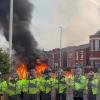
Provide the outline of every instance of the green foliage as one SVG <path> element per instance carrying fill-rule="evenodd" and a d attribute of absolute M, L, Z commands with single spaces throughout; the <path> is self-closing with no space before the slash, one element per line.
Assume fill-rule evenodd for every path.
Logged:
<path fill-rule="evenodd" d="M 0 72 L 2 72 L 2 74 L 6 74 L 9 73 L 10 64 L 9 61 L 9 55 L 1 49 L 0 50 Z"/>

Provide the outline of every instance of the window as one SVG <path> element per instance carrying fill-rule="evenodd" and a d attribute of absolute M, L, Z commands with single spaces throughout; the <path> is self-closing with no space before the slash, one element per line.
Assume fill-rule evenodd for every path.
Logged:
<path fill-rule="evenodd" d="M 93 44 L 92 40 L 90 40 L 90 50 L 94 50 L 93 49 L 92 43 Z"/>
<path fill-rule="evenodd" d="M 83 60 L 84 56 L 84 51 L 80 51 L 80 60 Z"/>
<path fill-rule="evenodd" d="M 90 47 L 93 52 L 93 41 L 95 40 L 90 40 Z"/>
<path fill-rule="evenodd" d="M 98 51 L 99 51 L 99 40 L 97 40 L 99 39 L 95 40 L 95 50 Z"/>
<path fill-rule="evenodd" d="M 99 51 L 100 49 L 100 39 L 99 41 Z"/>
<path fill-rule="evenodd" d="M 93 40 L 93 50 L 95 50 L 95 40 Z"/>
<path fill-rule="evenodd" d="M 76 51 L 76 60 L 78 60 L 78 51 Z"/>

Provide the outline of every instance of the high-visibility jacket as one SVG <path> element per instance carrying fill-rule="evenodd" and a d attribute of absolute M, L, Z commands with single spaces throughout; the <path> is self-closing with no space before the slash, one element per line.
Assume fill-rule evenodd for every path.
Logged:
<path fill-rule="evenodd" d="M 66 92 L 67 88 L 67 84 L 66 83 L 65 78 L 63 78 L 59 80 L 58 85 L 58 93 L 62 93 Z"/>
<path fill-rule="evenodd" d="M 22 79 L 22 92 L 24 93 L 28 93 L 28 86 L 29 80 L 24 79 L 23 81 Z"/>
<path fill-rule="evenodd" d="M 8 81 L 7 86 L 8 84 L 6 92 L 9 96 L 15 96 L 16 94 L 16 84 L 11 82 L 12 81 Z"/>
<path fill-rule="evenodd" d="M 33 80 L 29 80 L 28 87 L 29 90 L 28 91 L 29 94 L 35 94 L 39 92 L 38 84 L 36 79 L 31 79 Z"/>
<path fill-rule="evenodd" d="M 19 95 L 21 94 L 22 90 L 22 86 L 23 82 L 22 84 L 23 81 L 22 80 L 18 80 L 16 83 L 16 94 Z"/>
<path fill-rule="evenodd" d="M 0 81 L 0 94 L 3 94 L 2 89 L 2 81 Z"/>
<path fill-rule="evenodd" d="M 44 86 L 46 82 L 46 80 L 42 77 L 41 77 L 38 79 L 37 80 L 39 84 L 39 90 L 43 92 L 45 92 L 45 86 Z"/>
<path fill-rule="evenodd" d="M 45 89 L 45 92 L 46 94 L 51 92 L 52 88 L 51 82 L 50 79 L 47 79 L 44 85 Z"/>
<path fill-rule="evenodd" d="M 64 78 L 64 79 L 67 86 L 68 88 L 69 86 L 73 88 L 74 84 L 74 77 L 71 77 L 70 79 L 67 77 Z"/>
<path fill-rule="evenodd" d="M 86 85 L 85 83 L 87 83 L 86 77 L 85 76 L 81 76 L 79 77 L 74 77 L 74 89 L 78 91 L 79 90 L 85 89 Z"/>
<path fill-rule="evenodd" d="M 92 91 L 93 95 L 97 95 L 98 91 L 98 79 L 94 78 L 92 81 Z"/>
<path fill-rule="evenodd" d="M 6 94 L 7 88 L 7 82 L 6 81 L 2 81 L 1 83 L 2 93 L 5 94 Z"/>
<path fill-rule="evenodd" d="M 55 88 L 56 90 L 58 87 L 58 83 L 60 82 L 56 79 L 52 78 L 50 78 L 51 86 Z"/>

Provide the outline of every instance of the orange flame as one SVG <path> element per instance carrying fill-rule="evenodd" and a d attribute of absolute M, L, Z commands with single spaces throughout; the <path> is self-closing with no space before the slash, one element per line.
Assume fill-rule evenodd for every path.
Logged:
<path fill-rule="evenodd" d="M 67 79 L 72 79 L 73 75 L 71 72 L 67 72 L 65 75 L 65 77 L 69 78 Z"/>
<path fill-rule="evenodd" d="M 19 79 L 22 79 L 20 80 L 26 79 L 27 75 L 27 69 L 26 65 L 22 64 L 16 69 L 16 71 L 19 77 Z"/>
<path fill-rule="evenodd" d="M 44 73 L 47 68 L 47 64 L 42 64 L 38 66 L 37 65 L 35 69 L 37 74 L 37 77 L 40 78 L 41 74 Z"/>
<path fill-rule="evenodd" d="M 69 74 L 68 78 L 71 79 L 71 75 Z"/>

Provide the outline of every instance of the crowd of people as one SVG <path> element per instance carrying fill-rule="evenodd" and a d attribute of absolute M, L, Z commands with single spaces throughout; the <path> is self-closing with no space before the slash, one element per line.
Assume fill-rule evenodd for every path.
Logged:
<path fill-rule="evenodd" d="M 51 100 L 52 92 L 52 90 L 54 90 L 56 91 L 56 95 L 55 99 L 58 100 L 66 100 L 66 93 L 69 88 L 73 90 L 73 94 L 74 100 L 83 100 L 84 90 L 86 94 L 87 93 L 88 100 L 96 100 L 96 99 L 98 92 L 98 85 L 99 83 L 98 74 L 91 71 L 86 75 L 83 74 L 81 70 L 76 70 L 76 72 L 77 73 L 73 74 L 69 71 L 67 73 L 63 73 L 63 71 L 58 71 L 57 73 L 53 73 L 48 71 L 47 73 L 41 75 L 41 77 L 37 77 L 35 70 L 31 70 L 27 79 L 20 80 L 16 75 L 14 75 L 10 76 L 8 80 L 5 80 L 1 78 L 0 83 L 0 92 L 1 96 L 5 94 L 9 96 L 10 100 L 14 100 L 14 97 L 21 97 L 23 100 L 37 100 L 37 93 L 39 96 L 40 100 Z M 28 99 L 27 98 L 28 96 Z"/>

